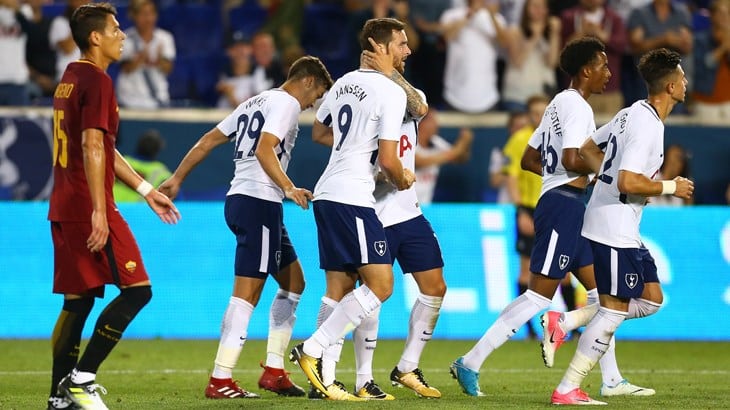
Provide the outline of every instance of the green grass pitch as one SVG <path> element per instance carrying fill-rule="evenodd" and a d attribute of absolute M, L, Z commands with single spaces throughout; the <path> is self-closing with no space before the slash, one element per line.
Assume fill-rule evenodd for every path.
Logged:
<path fill-rule="evenodd" d="M 447 371 L 450 362 L 470 348 L 475 342 L 432 340 L 427 347 L 421 365 L 428 382 L 441 390 L 443 397 L 437 401 L 417 398 L 410 390 L 393 388 L 388 381 L 388 375 L 400 356 L 403 340 L 379 340 L 374 362 L 376 382 L 397 398 L 392 402 L 337 403 L 296 398 L 283 398 L 258 389 L 259 363 L 265 356 L 265 341 L 251 340 L 246 343 L 234 376 L 245 388 L 261 394 L 261 399 L 233 400 L 207 400 L 202 395 L 217 347 L 216 340 L 123 340 L 101 368 L 97 381 L 109 390 L 104 399 L 110 409 L 219 409 L 242 408 L 315 409 L 337 406 L 384 409 L 410 408 L 461 409 L 471 408 L 532 409 L 549 408 L 550 394 L 559 381 L 575 348 L 575 342 L 566 343 L 557 354 L 555 368 L 549 369 L 543 367 L 538 342 L 510 341 L 488 358 L 481 371 L 481 388 L 488 396 L 475 398 L 464 395 Z M 617 350 L 618 360 L 624 376 L 636 384 L 657 389 L 657 396 L 608 398 L 609 407 L 625 409 L 711 409 L 730 408 L 730 342 L 637 342 L 619 341 Z M 44 409 L 49 388 L 50 366 L 50 343 L 46 340 L 6 340 L 0 340 L 0 409 Z M 351 389 L 355 379 L 352 343 L 347 341 L 337 376 Z M 597 368 L 583 386 L 596 399 L 601 381 Z M 287 366 L 295 382 L 307 389 L 306 380 L 299 369 L 287 362 Z"/>

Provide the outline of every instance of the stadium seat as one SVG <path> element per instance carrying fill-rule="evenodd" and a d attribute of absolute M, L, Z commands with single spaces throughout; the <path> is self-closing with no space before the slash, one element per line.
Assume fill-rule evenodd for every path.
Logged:
<path fill-rule="evenodd" d="M 347 13 L 340 5 L 332 4 L 320 4 L 314 3 L 306 6 L 304 12 L 302 36 L 302 45 L 307 53 L 318 57 L 323 61 L 333 77 L 337 78 L 354 67 L 348 67 L 350 63 L 349 58 L 350 38 L 353 34 L 349 30 L 349 18 Z"/>
<path fill-rule="evenodd" d="M 172 71 L 168 77 L 169 91 L 171 101 L 185 100 L 189 100 L 191 95 L 192 81 L 192 68 L 191 57 L 182 56 L 177 58 Z"/>
<path fill-rule="evenodd" d="M 178 56 L 184 56 L 207 53 L 211 50 L 218 50 L 222 46 L 223 28 L 220 9 L 206 4 L 175 4 L 161 10 L 158 25 L 172 33 L 175 39 Z"/>
<path fill-rule="evenodd" d="M 250 38 L 263 27 L 268 17 L 268 12 L 255 1 L 248 0 L 242 5 L 235 8 L 231 9 L 228 16 L 229 20 L 229 26 L 232 32 L 240 31 L 245 34 Z"/>

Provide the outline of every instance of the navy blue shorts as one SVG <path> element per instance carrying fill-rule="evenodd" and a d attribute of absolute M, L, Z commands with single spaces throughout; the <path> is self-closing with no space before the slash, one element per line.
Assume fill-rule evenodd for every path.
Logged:
<path fill-rule="evenodd" d="M 654 260 L 647 248 L 616 248 L 593 241 L 589 241 L 595 257 L 595 277 L 599 294 L 605 294 L 625 299 L 632 298 L 639 298 L 643 292 L 645 283 L 659 282 L 656 265 Z"/>
<path fill-rule="evenodd" d="M 535 228 L 535 242 L 530 261 L 530 271 L 555 279 L 562 279 L 570 272 L 593 263 L 593 257 L 588 240 L 581 236 L 581 232 L 585 210 L 584 197 L 584 191 L 577 188 L 563 185 L 552 189 L 542 195 L 536 207 L 534 216 Z"/>
<path fill-rule="evenodd" d="M 404 274 L 408 273 L 421 272 L 443 267 L 444 264 L 440 247 L 436 236 L 429 221 L 422 215 L 415 218 L 384 228 L 393 261 L 397 260 Z"/>
<path fill-rule="evenodd" d="M 283 209 L 281 203 L 264 200 L 244 195 L 238 194 L 227 196 L 224 209 L 225 219 L 230 230 L 235 234 L 237 242 L 235 261 L 235 276 L 241 276 L 265 279 L 268 274 L 276 274 L 282 268 L 297 260 L 297 256 L 283 223 Z"/>
<path fill-rule="evenodd" d="M 383 227 L 373 208 L 362 207 L 323 200 L 313 201 L 314 214 L 317 227 L 320 261 L 320 268 L 329 271 L 335 271 L 356 272 L 359 267 L 369 264 L 391 264 L 392 261 Z"/>

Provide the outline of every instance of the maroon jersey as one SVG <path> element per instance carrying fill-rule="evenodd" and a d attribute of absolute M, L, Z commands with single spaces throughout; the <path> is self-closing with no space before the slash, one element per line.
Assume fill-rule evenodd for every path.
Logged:
<path fill-rule="evenodd" d="M 82 144 L 82 130 L 95 128 L 104 132 L 105 172 L 104 187 L 106 200 L 107 216 L 112 217 L 117 214 L 113 198 L 115 144 L 119 121 L 118 107 L 111 79 L 107 73 L 91 62 L 80 60 L 68 65 L 54 94 L 53 117 L 54 130 L 53 159 L 54 186 L 50 199 L 48 219 L 52 221 L 67 221 L 90 222 L 92 211 L 92 204 L 84 167 Z"/>

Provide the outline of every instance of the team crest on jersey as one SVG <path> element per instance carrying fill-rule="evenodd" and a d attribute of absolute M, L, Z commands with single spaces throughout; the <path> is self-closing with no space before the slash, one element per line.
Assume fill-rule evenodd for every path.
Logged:
<path fill-rule="evenodd" d="M 387 249 L 387 245 L 386 241 L 376 241 L 372 244 L 374 245 L 374 250 L 379 254 L 377 255 L 383 256 L 385 253 Z"/>
<path fill-rule="evenodd" d="M 136 269 L 137 265 L 135 261 L 131 261 L 131 260 L 125 263 L 125 269 L 131 273 L 133 273 Z"/>
<path fill-rule="evenodd" d="M 566 269 L 570 261 L 570 257 L 566 255 L 562 254 L 561 254 L 559 258 L 559 268 L 562 270 Z"/>
<path fill-rule="evenodd" d="M 278 269 L 279 265 L 280 267 L 281 257 L 281 251 L 276 251 L 275 254 L 275 261 Z"/>
<path fill-rule="evenodd" d="M 625 281 L 627 285 L 630 289 L 633 289 L 638 283 L 638 281 L 639 277 L 637 273 L 627 273 L 625 276 Z"/>

